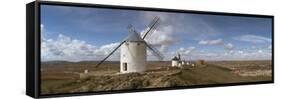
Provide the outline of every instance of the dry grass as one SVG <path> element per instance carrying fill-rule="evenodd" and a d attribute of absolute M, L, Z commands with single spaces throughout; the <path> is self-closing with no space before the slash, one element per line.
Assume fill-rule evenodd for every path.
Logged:
<path fill-rule="evenodd" d="M 42 82 L 41 86 L 42 90 L 41 89 L 42 94 L 71 93 L 79 92 L 96 91 L 107 91 L 114 90 L 135 89 L 167 87 L 200 85 L 211 84 L 235 83 L 240 82 L 249 82 L 266 81 L 271 80 L 271 63 L 268 61 L 222 61 L 218 62 L 205 62 L 208 64 L 194 67 L 175 68 L 169 67 L 170 62 L 149 62 L 147 72 L 143 73 L 139 73 L 119 74 L 119 62 L 107 62 L 98 68 L 94 68 L 96 63 L 76 63 L 54 64 L 42 64 L 42 76 L 41 78 Z M 79 74 L 84 72 L 85 69 L 89 70 L 88 76 L 81 79 L 79 78 Z M 256 73 L 255 71 L 261 72 L 270 70 L 269 75 L 252 75 Z M 249 75 L 241 75 L 242 73 L 237 73 L 237 71 L 242 71 L 245 73 L 249 73 Z"/>

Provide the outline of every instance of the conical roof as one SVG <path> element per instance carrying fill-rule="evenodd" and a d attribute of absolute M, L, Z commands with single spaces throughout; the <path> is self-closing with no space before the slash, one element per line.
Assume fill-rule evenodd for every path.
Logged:
<path fill-rule="evenodd" d="M 125 40 L 128 41 L 136 42 L 140 41 L 144 41 L 140 36 L 138 33 L 133 32 L 132 34 L 131 32 Z"/>
<path fill-rule="evenodd" d="M 179 60 L 179 58 L 175 56 L 171 59 L 177 61 Z"/>

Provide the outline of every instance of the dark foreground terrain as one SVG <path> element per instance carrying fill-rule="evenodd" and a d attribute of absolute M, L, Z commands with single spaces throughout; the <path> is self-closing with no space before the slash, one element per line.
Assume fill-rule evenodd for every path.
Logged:
<path fill-rule="evenodd" d="M 44 94 L 73 93 L 79 92 L 119 90 L 132 89 L 154 88 L 165 87 L 185 86 L 200 85 L 213 84 L 236 83 L 249 82 L 268 81 L 272 81 L 272 73 L 271 69 L 272 65 L 271 61 L 212 61 L 208 62 L 204 65 L 198 65 L 192 66 L 186 65 L 182 68 L 173 68 L 169 66 L 171 62 L 149 62 L 148 67 L 148 71 L 144 73 L 137 73 L 119 74 L 119 62 L 107 62 L 99 67 L 94 69 L 96 62 L 80 62 L 76 63 L 64 62 L 56 61 L 58 62 L 46 62 L 42 63 L 41 74 L 41 93 Z M 88 73 L 84 73 L 84 70 L 88 70 Z"/>

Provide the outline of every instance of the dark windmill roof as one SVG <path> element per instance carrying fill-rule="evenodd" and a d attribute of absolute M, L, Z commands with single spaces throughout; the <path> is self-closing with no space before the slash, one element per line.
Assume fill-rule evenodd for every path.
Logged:
<path fill-rule="evenodd" d="M 144 41 L 138 33 L 133 32 L 132 34 L 131 32 L 125 40 L 126 41 L 136 42 L 140 42 Z"/>
<path fill-rule="evenodd" d="M 175 56 L 175 57 L 172 58 L 172 60 L 179 60 L 179 58 Z"/>

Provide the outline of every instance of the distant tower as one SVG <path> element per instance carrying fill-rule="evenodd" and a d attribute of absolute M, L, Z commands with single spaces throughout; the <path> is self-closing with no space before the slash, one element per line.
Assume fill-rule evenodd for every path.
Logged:
<path fill-rule="evenodd" d="M 185 65 L 185 61 L 183 59 L 181 62 L 181 65 Z"/>
<path fill-rule="evenodd" d="M 136 33 L 131 33 L 126 39 L 125 43 L 121 46 L 121 50 L 120 67 L 120 71 L 121 73 L 138 72 L 144 72 L 146 69 L 146 54 L 147 56 L 146 49 L 147 45 L 146 47 L 144 40 L 140 37 L 140 35 Z"/>
<path fill-rule="evenodd" d="M 172 58 L 172 67 L 177 67 L 179 64 L 179 58 L 176 56 Z"/>

